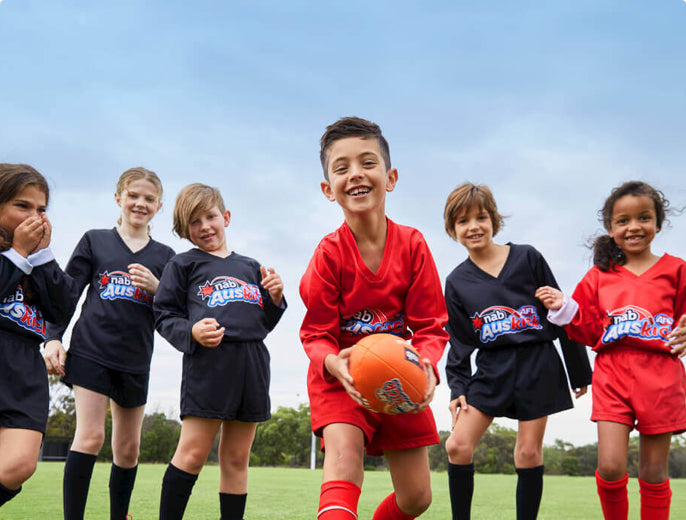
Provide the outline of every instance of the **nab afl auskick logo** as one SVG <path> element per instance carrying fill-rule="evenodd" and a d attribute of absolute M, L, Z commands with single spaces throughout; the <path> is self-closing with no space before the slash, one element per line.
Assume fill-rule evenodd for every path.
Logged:
<path fill-rule="evenodd" d="M 152 307 L 153 301 L 153 296 L 145 290 L 141 288 L 133 286 L 130 276 L 127 272 L 119 271 L 113 271 L 111 272 L 105 271 L 99 274 L 100 295 L 101 299 L 110 300 L 122 299 Z"/>
<path fill-rule="evenodd" d="M 618 340 L 624 337 L 631 337 L 649 340 L 656 339 L 667 341 L 667 336 L 672 329 L 673 320 L 670 316 L 663 314 L 658 314 L 653 317 L 649 311 L 635 306 L 627 306 L 607 312 L 604 324 L 605 330 L 601 340 L 604 345 Z"/>
<path fill-rule="evenodd" d="M 403 334 L 406 328 L 405 320 L 405 316 L 401 313 L 390 318 L 386 316 L 383 311 L 376 309 L 365 309 L 357 312 L 345 321 L 341 326 L 341 330 L 352 335 L 365 335 L 377 333 L 388 333 L 398 335 Z"/>
<path fill-rule="evenodd" d="M 531 329 L 542 329 L 536 307 L 529 305 L 525 305 L 516 310 L 505 306 L 492 306 L 474 315 L 471 319 L 475 332 L 477 332 L 482 343 L 493 341 L 502 335 L 507 334 L 512 334 Z"/>
<path fill-rule="evenodd" d="M 260 289 L 256 284 L 249 284 L 237 278 L 226 276 L 219 276 L 210 281 L 206 281 L 203 285 L 198 286 L 198 291 L 197 296 L 201 297 L 204 302 L 206 299 L 208 307 L 224 306 L 232 302 L 241 302 L 259 305 L 263 308 L 263 301 Z"/>
<path fill-rule="evenodd" d="M 0 303 L 0 316 L 7 318 L 23 328 L 44 338 L 46 333 L 45 322 L 38 308 L 33 305 L 29 305 L 24 302 L 23 288 L 19 285 L 14 294 L 7 295 Z"/>

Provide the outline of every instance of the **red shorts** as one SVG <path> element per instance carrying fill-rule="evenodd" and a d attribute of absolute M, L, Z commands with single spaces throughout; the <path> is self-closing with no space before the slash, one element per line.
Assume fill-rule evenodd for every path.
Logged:
<path fill-rule="evenodd" d="M 323 428 L 329 424 L 340 423 L 351 424 L 360 428 L 364 434 L 366 453 L 372 456 L 382 456 L 384 451 L 406 449 L 436 444 L 440 442 L 433 414 L 429 408 L 418 414 L 412 413 L 393 415 L 377 414 L 355 403 L 339 383 L 335 382 L 319 385 L 315 389 L 308 385 L 308 391 L 310 400 L 312 429 L 315 434 L 321 437 Z"/>
<path fill-rule="evenodd" d="M 618 347 L 601 352 L 596 356 L 592 382 L 593 403 L 591 421 L 610 421 L 628 425 L 647 435 L 659 434 L 671 432 L 680 433 L 686 431 L 686 373 L 681 359 L 666 353 L 630 348 Z"/>

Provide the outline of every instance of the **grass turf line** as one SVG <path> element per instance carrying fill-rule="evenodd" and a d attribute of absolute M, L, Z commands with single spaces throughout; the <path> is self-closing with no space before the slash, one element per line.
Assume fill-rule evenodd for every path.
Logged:
<path fill-rule="evenodd" d="M 280 468 L 251 468 L 246 518 L 252 520 L 311 520 L 315 518 L 322 475 L 320 470 Z M 49 520 L 62 518 L 62 485 L 63 463 L 45 462 L 39 464 L 37 471 L 17 497 L 0 509 L 0 519 L 15 520 Z M 546 476 L 544 480 L 544 492 L 539 520 L 590 520 L 602 518 L 595 488 L 595 480 L 591 477 Z M 516 475 L 486 475 L 476 474 L 472 520 L 509 520 L 514 519 Z M 161 484 L 166 465 L 141 464 L 139 470 L 130 510 L 134 520 L 150 520 L 157 519 Z M 185 517 L 194 520 L 216 520 L 219 516 L 219 501 L 218 497 L 219 471 L 218 466 L 206 466 L 201 473 L 192 494 Z M 109 505 L 108 484 L 110 464 L 97 463 L 94 470 L 86 512 L 86 520 L 109 518 Z M 366 472 L 359 508 L 360 519 L 370 519 L 375 507 L 392 489 L 389 473 L 384 471 Z M 425 520 L 445 520 L 451 517 L 446 473 L 432 473 L 433 504 L 421 518 Z M 686 479 L 673 479 L 671 483 L 673 492 L 671 518 L 686 518 Z M 630 479 L 630 520 L 639 520 L 639 493 L 636 479 Z"/>

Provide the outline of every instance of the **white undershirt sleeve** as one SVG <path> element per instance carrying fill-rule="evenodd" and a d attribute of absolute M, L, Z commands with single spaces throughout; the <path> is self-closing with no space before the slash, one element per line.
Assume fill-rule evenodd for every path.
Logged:
<path fill-rule="evenodd" d="M 579 307 L 577 302 L 572 298 L 565 294 L 563 297 L 563 302 L 561 307 L 556 310 L 549 310 L 547 316 L 548 321 L 556 325 L 561 326 L 569 324 L 577 314 Z"/>

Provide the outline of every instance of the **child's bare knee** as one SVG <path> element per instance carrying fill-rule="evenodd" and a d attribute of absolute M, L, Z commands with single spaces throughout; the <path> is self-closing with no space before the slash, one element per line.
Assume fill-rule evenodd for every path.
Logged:
<path fill-rule="evenodd" d="M 197 449 L 193 447 L 187 447 L 181 451 L 177 451 L 174 457 L 174 465 L 187 472 L 194 474 L 198 474 L 201 470 L 206 460 L 208 454 L 204 452 L 204 450 Z"/>
<path fill-rule="evenodd" d="M 363 456 L 355 450 L 338 450 L 333 454 L 331 454 L 332 461 L 337 468 L 353 470 L 363 466 Z"/>
<path fill-rule="evenodd" d="M 362 451 L 355 449 L 347 449 L 343 446 L 338 446 L 333 450 L 327 445 L 325 453 L 324 467 L 327 473 L 336 480 L 346 480 L 360 484 L 363 478 L 364 456 Z"/>
<path fill-rule="evenodd" d="M 447 440 L 445 446 L 450 462 L 454 464 L 469 464 L 472 460 L 474 447 L 464 439 L 456 435 L 451 435 Z"/>
<path fill-rule="evenodd" d="M 125 442 L 121 442 L 116 445 L 113 444 L 113 454 L 118 464 L 122 467 L 132 467 L 137 464 L 140 448 L 140 444 L 136 439 L 132 439 Z"/>
<path fill-rule="evenodd" d="M 665 464 L 654 464 L 642 462 L 639 462 L 639 477 L 645 482 L 655 484 L 663 482 L 668 479 L 668 469 Z"/>
<path fill-rule="evenodd" d="M 542 463 L 542 449 L 538 445 L 528 444 L 516 445 L 514 452 L 515 461 L 517 466 L 525 468 L 537 466 Z"/>
<path fill-rule="evenodd" d="M 234 472 L 244 471 L 248 469 L 249 463 L 249 458 L 250 454 L 241 452 L 233 452 L 225 456 L 220 458 L 220 465 L 226 470 Z"/>
<path fill-rule="evenodd" d="M 29 457 L 27 456 L 8 461 L 2 472 L 0 474 L 0 482 L 6 487 L 10 489 L 16 489 L 31 477 L 34 473 L 37 467 L 37 461 L 35 457 Z"/>
<path fill-rule="evenodd" d="M 105 433 L 104 429 L 85 429 L 77 430 L 72 448 L 73 449 L 82 453 L 95 454 L 99 453 L 105 441 Z"/>
<path fill-rule="evenodd" d="M 609 460 L 604 461 L 600 460 L 598 464 L 598 470 L 601 478 L 607 481 L 616 481 L 622 479 L 626 474 L 627 470 L 625 462 L 621 461 Z"/>
<path fill-rule="evenodd" d="M 396 495 L 396 500 L 400 509 L 405 513 L 411 516 L 419 516 L 427 510 L 431 504 L 432 500 L 431 488 L 421 488 L 410 494 L 407 494 L 402 496 Z"/>

